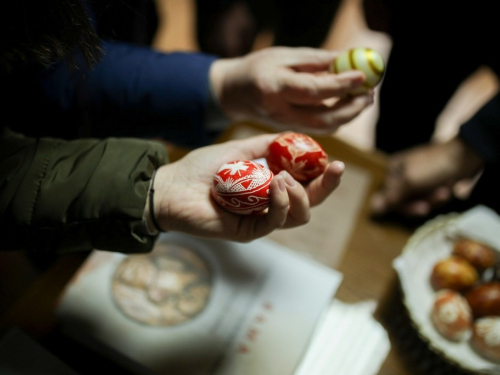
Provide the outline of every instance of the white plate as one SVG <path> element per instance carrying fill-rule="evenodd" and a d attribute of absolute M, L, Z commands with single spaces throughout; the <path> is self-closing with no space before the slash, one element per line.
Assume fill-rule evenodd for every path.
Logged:
<path fill-rule="evenodd" d="M 443 337 L 434 327 L 430 318 L 430 314 L 436 293 L 430 283 L 432 269 L 436 262 L 451 255 L 453 242 L 457 237 L 462 236 L 481 241 L 490 245 L 494 248 L 500 249 L 500 218 L 491 210 L 483 206 L 478 206 L 462 214 L 453 213 L 435 218 L 422 226 L 411 237 L 399 257 L 395 259 L 393 265 L 397 272 L 400 280 L 403 292 L 403 301 L 409 313 L 411 319 L 420 336 L 426 341 L 431 349 L 440 355 L 446 360 L 465 370 L 472 371 L 479 374 L 500 374 L 500 366 L 479 356 L 472 348 L 467 340 L 459 342 L 452 342 Z"/>

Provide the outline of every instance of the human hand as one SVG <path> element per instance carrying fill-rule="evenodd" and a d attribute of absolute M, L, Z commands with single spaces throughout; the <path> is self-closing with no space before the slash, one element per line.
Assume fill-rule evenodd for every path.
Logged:
<path fill-rule="evenodd" d="M 460 139 L 457 137 L 446 143 L 422 145 L 396 154 L 389 159 L 388 168 L 384 185 L 371 199 L 371 207 L 373 215 L 380 216 L 393 212 L 409 217 L 426 216 L 434 209 L 446 203 L 452 196 L 452 190 L 455 184 L 460 180 L 473 177 L 480 171 L 484 164 L 481 158 Z"/>
<path fill-rule="evenodd" d="M 287 172 L 281 172 L 274 177 L 270 185 L 271 205 L 266 213 L 254 215 L 240 215 L 228 212 L 217 204 L 211 196 L 211 188 L 214 174 L 226 162 L 236 160 L 254 160 L 265 156 L 269 145 L 278 135 L 266 134 L 245 139 L 227 142 L 196 149 L 178 161 L 161 167 L 157 171 L 155 179 L 154 213 L 161 228 L 168 231 L 177 231 L 201 237 L 224 239 L 245 242 L 264 236 L 279 228 L 290 228 L 306 224 L 310 218 L 310 208 L 319 204 L 331 194 L 339 184 L 345 165 L 337 161 L 330 163 L 324 173 L 307 185 L 302 185 L 294 180 Z"/>
<path fill-rule="evenodd" d="M 329 66 L 338 53 L 319 49 L 303 48 L 272 47 L 238 58 L 217 60 L 212 64 L 210 75 L 212 87 L 223 111 L 234 120 L 251 120 L 271 125 L 282 130 L 291 130 L 315 134 L 329 134 L 336 131 L 338 127 L 352 120 L 373 102 L 373 90 L 366 94 L 352 96 L 349 92 L 363 83 L 366 77 L 359 71 L 351 71 L 338 74 L 329 73 Z"/>

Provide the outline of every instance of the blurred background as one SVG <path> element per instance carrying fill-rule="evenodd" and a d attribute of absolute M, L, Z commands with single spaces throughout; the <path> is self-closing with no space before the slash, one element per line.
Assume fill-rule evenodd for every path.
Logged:
<path fill-rule="evenodd" d="M 498 91 L 498 80 L 489 68 L 484 67 L 479 69 L 459 87 L 438 119 L 434 139 L 439 141 L 446 140 L 455 135 L 459 125 L 469 118 L 474 112 Z M 323 46 L 325 49 L 340 50 L 363 46 L 377 49 L 386 60 L 391 48 L 391 39 L 387 34 L 370 30 L 366 25 L 361 6 L 361 0 L 342 0 L 339 9 L 332 21 L 331 27 Z M 153 43 L 156 48 L 163 51 L 195 51 L 199 50 L 196 39 L 196 0 L 156 0 L 160 17 L 160 23 L 157 35 Z M 363 113 L 350 123 L 341 127 L 335 135 L 353 145 L 365 150 L 372 150 L 374 146 L 374 128 L 378 114 L 377 101 L 377 95 L 375 105 Z M 273 35 L 271 31 L 264 31 L 256 39 L 252 49 L 256 50 L 272 45 Z M 408 90 L 411 90 L 411 72 L 409 72 Z M 421 64 L 430 63 L 430 59 L 426 60 L 424 55 Z M 401 126 L 404 126 L 404 119 L 401 119 Z"/>

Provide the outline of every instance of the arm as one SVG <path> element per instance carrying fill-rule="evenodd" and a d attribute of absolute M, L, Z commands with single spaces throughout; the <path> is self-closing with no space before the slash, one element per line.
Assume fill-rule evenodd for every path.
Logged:
<path fill-rule="evenodd" d="M 409 216 L 421 216 L 426 215 L 434 208 L 449 200 L 452 194 L 452 187 L 460 180 L 476 176 L 483 168 L 488 169 L 497 168 L 500 161 L 500 94 L 497 94 L 487 103 L 469 120 L 460 127 L 458 135 L 450 141 L 443 144 L 430 144 L 416 147 L 394 155 L 390 159 L 385 184 L 379 192 L 375 194 L 372 200 L 372 209 L 375 214 L 385 214 L 391 212 L 396 212 Z"/>
<path fill-rule="evenodd" d="M 469 120 L 460 127 L 459 134 L 460 138 L 488 164 L 498 164 L 500 161 L 500 94 L 497 94 L 488 102 Z"/>
<path fill-rule="evenodd" d="M 92 70 L 82 69 L 76 72 L 71 70 L 64 64 L 59 64 L 42 77 L 41 81 L 44 94 L 52 105 L 67 112 L 76 111 L 88 117 L 91 128 L 86 135 L 97 137 L 119 136 L 136 137 L 160 137 L 183 146 L 197 147 L 212 142 L 214 136 L 205 129 L 204 124 L 210 102 L 209 69 L 215 57 L 208 55 L 193 53 L 160 53 L 149 48 L 114 42 L 107 42 L 102 44 L 105 52 L 102 61 Z"/>
<path fill-rule="evenodd" d="M 474 177 L 484 165 L 483 159 L 458 136 L 445 143 L 428 144 L 405 150 L 390 157 L 384 185 L 372 198 L 372 210 L 375 215 L 383 215 L 394 212 L 408 216 L 426 216 L 435 208 L 445 203 L 451 198 L 453 186 L 460 180 Z"/>
<path fill-rule="evenodd" d="M 130 139 L 121 139 L 64 141 L 50 138 L 35 139 L 25 137 L 4 127 L 0 139 L 0 174 L 3 178 L 0 187 L 0 216 L 2 231 L 2 249 L 9 250 L 21 249 L 39 252 L 65 252 L 98 249 L 126 252 L 145 252 L 151 249 L 155 237 L 148 233 L 145 210 L 147 193 L 152 173 L 160 165 L 166 163 L 166 153 L 162 144 Z"/>
<path fill-rule="evenodd" d="M 205 123 L 210 109 L 220 110 L 219 117 L 226 116 L 228 121 L 248 120 L 265 123 L 283 130 L 293 130 L 327 135 L 354 118 L 373 102 L 373 93 L 355 96 L 346 95 L 348 91 L 363 83 L 364 77 L 362 73 L 353 71 L 337 75 L 328 73 L 328 65 L 336 56 L 335 52 L 305 48 L 271 48 L 234 59 L 219 59 L 203 54 L 181 53 L 164 54 L 148 49 L 117 43 L 105 43 L 105 58 L 93 71 L 73 73 L 60 65 L 44 78 L 44 88 L 52 101 L 62 108 L 84 110 L 92 125 L 91 135 L 101 137 L 113 135 L 132 136 L 161 137 L 180 145 L 194 147 L 209 144 L 220 129 L 212 129 Z M 210 108 L 211 97 L 214 103 Z"/>
<path fill-rule="evenodd" d="M 62 252 L 98 249 L 122 252 L 147 252 L 153 247 L 155 230 L 151 218 L 153 214 L 162 229 L 182 232 L 202 237 L 226 239 L 245 242 L 264 236 L 279 228 L 289 228 L 305 224 L 310 220 L 310 208 L 325 200 L 338 186 L 345 165 L 333 161 L 321 175 L 304 187 L 284 171 L 274 177 L 270 185 L 271 205 L 266 215 L 239 215 L 230 213 L 219 207 L 211 197 L 210 190 L 214 174 L 224 162 L 239 159 L 256 159 L 265 156 L 268 147 L 277 135 L 268 134 L 197 149 L 175 163 L 160 166 L 165 160 L 165 150 L 160 144 L 130 139 L 87 140 L 70 142 L 45 138 L 38 141 L 4 129 L 1 138 L 2 161 L 0 171 L 5 178 L 0 185 L 0 223 L 5 231 L 2 250 L 21 249 L 42 252 Z M 149 211 L 148 190 L 154 168 L 158 168 L 154 184 L 154 212 Z"/>

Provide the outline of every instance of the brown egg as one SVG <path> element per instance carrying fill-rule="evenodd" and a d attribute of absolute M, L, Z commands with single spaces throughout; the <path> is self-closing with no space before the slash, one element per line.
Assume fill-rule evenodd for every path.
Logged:
<path fill-rule="evenodd" d="M 470 335 L 470 331 L 472 324 L 472 313 L 466 299 L 459 293 L 450 289 L 443 289 L 436 293 L 436 296 L 431 313 L 431 319 L 438 332 L 446 338 L 453 341 L 460 341 L 465 339 Z"/>
<path fill-rule="evenodd" d="M 452 289 L 458 291 L 464 291 L 475 285 L 478 280 L 479 276 L 477 271 L 469 262 L 462 258 L 457 256 L 451 256 L 436 263 L 431 274 L 431 284 L 436 290 L 445 289 Z"/>
<path fill-rule="evenodd" d="M 494 249 L 485 244 L 466 238 L 462 238 L 455 241 L 452 253 L 465 259 L 471 263 L 479 272 L 483 272 L 486 269 L 493 266 L 496 260 L 496 253 Z"/>
<path fill-rule="evenodd" d="M 472 330 L 471 343 L 472 347 L 481 355 L 487 359 L 497 362 L 500 362 L 500 317 L 494 316 L 486 317 L 478 319 L 474 322 Z"/>
<path fill-rule="evenodd" d="M 500 316 L 500 282 L 496 281 L 476 285 L 474 288 L 467 292 L 465 296 L 472 310 L 475 319 L 486 316 Z"/>

